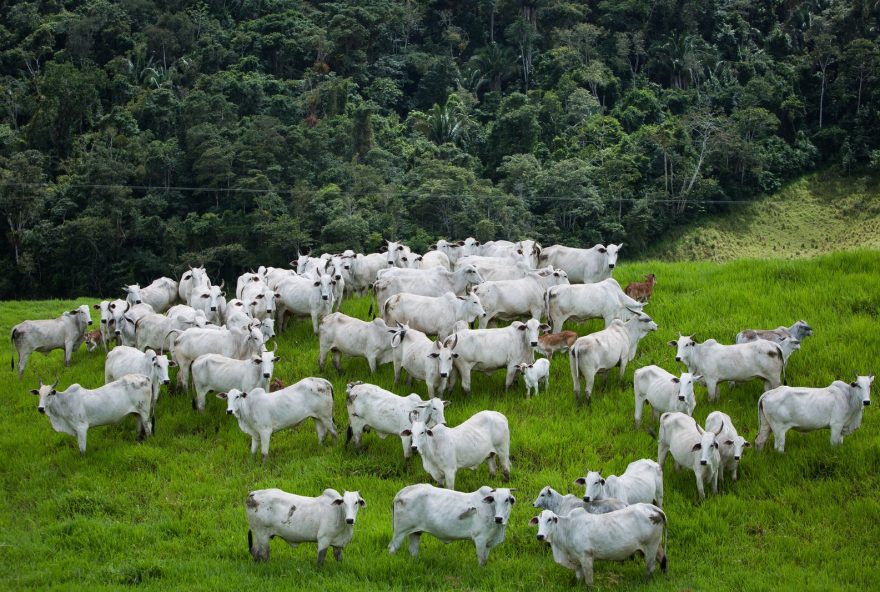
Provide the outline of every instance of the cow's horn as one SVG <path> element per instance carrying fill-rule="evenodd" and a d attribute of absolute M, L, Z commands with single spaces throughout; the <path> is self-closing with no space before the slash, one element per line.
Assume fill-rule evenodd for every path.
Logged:
<path fill-rule="evenodd" d="M 723 420 L 719 428 L 716 432 L 714 432 L 717 437 L 720 434 L 724 427 L 724 423 Z"/>
<path fill-rule="evenodd" d="M 130 307 L 131 307 L 131 303 L 129 302 L 127 302 L 126 307 L 124 311 L 124 313 L 129 311 Z"/>
<path fill-rule="evenodd" d="M 60 380 L 60 378 L 58 374 L 56 374 L 56 378 L 54 382 L 50 386 L 50 388 L 55 388 L 58 384 Z"/>
<path fill-rule="evenodd" d="M 277 352 L 278 346 L 277 341 L 274 341 L 273 354 Z"/>
<path fill-rule="evenodd" d="M 225 279 L 221 279 L 220 289 L 223 290 L 225 287 Z"/>

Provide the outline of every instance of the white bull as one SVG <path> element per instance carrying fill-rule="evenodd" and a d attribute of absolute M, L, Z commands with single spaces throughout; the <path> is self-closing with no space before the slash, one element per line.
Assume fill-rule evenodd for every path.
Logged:
<path fill-rule="evenodd" d="M 629 464 L 623 474 L 619 476 L 611 475 L 606 478 L 601 477 L 601 471 L 588 471 L 586 477 L 577 479 L 576 484 L 585 486 L 585 494 L 583 498 L 584 502 L 590 502 L 608 499 L 618 499 L 629 505 L 637 503 L 653 503 L 662 508 L 663 500 L 663 478 L 661 466 L 649 459 L 640 459 Z"/>
<path fill-rule="evenodd" d="M 373 253 L 368 255 L 356 254 L 351 250 L 343 252 L 342 257 L 343 269 L 349 273 L 350 279 L 346 286 L 352 292 L 356 294 L 364 294 L 377 279 L 378 270 L 388 267 L 386 256 L 380 253 Z"/>
<path fill-rule="evenodd" d="M 545 291 L 554 286 L 568 284 L 568 278 L 563 270 L 553 270 L 545 276 L 535 272 L 529 272 L 525 277 L 513 280 L 487 281 L 475 287 L 472 292 L 479 298 L 486 313 L 480 320 L 479 328 L 486 328 L 493 319 L 516 320 L 532 318 L 540 319 L 545 313 Z"/>
<path fill-rule="evenodd" d="M 377 280 L 373 286 L 375 301 L 378 311 L 387 299 L 396 294 L 404 292 L 424 296 L 439 296 L 449 291 L 462 296 L 468 293 L 471 286 L 482 283 L 483 279 L 475 267 L 468 265 L 451 272 L 436 267 L 428 270 L 406 270 L 406 275 L 388 277 Z M 373 303 L 371 303 L 370 313 L 372 315 Z"/>
<path fill-rule="evenodd" d="M 472 293 L 462 296 L 457 296 L 451 292 L 446 292 L 443 296 L 435 297 L 404 293 L 396 294 L 385 301 L 382 312 L 386 324 L 391 325 L 398 323 L 405 324 L 428 335 L 436 335 L 440 340 L 450 335 L 455 322 L 461 320 L 469 324 L 475 319 L 485 317 L 485 312 L 478 297 Z"/>
<path fill-rule="evenodd" d="M 439 396 L 447 390 L 447 385 L 451 385 L 454 359 L 458 356 L 453 352 L 453 347 L 440 341 L 433 342 L 423 333 L 419 331 L 398 323 L 397 327 L 391 330 L 391 337 L 392 357 L 394 368 L 395 384 L 399 383 L 401 369 L 406 370 L 409 384 L 414 379 L 426 382 L 429 397 Z"/>
<path fill-rule="evenodd" d="M 758 401 L 760 430 L 756 440 L 757 449 L 762 450 L 772 430 L 775 440 L 775 447 L 778 452 L 784 452 L 786 431 L 793 428 L 802 432 L 812 431 L 829 428 L 831 445 L 840 445 L 844 437 L 854 432 L 861 424 L 864 408 L 870 405 L 870 390 L 874 376 L 869 376 L 857 376 L 855 381 L 848 383 L 839 380 L 824 388 L 814 388 L 782 386 L 764 393 Z"/>
<path fill-rule="evenodd" d="M 178 297 L 178 283 L 170 278 L 166 277 L 162 277 L 154 281 L 149 285 L 143 288 L 136 284 L 128 285 L 123 288 L 127 293 L 127 301 L 133 305 L 145 303 L 151 306 L 155 312 L 160 313 L 164 312 L 174 304 Z"/>
<path fill-rule="evenodd" d="M 288 323 L 287 316 L 307 316 L 311 318 L 314 334 L 318 334 L 319 320 L 330 313 L 333 305 L 333 287 L 334 281 L 330 275 L 322 274 L 315 278 L 298 276 L 285 279 L 277 287 L 278 296 L 277 301 L 279 324 L 279 331 L 286 330 Z"/>
<path fill-rule="evenodd" d="M 193 288 L 206 287 L 211 287 L 211 282 L 204 267 L 191 268 L 182 275 L 181 279 L 178 283 L 178 295 L 181 302 L 189 304 Z"/>
<path fill-rule="evenodd" d="M 276 300 L 279 296 L 267 285 L 263 283 L 252 282 L 245 285 L 243 289 L 241 298 L 245 303 L 251 317 L 261 320 L 268 318 L 274 318 L 274 314 L 277 306 Z"/>
<path fill-rule="evenodd" d="M 721 464 L 719 471 L 719 478 L 723 483 L 725 470 L 729 472 L 735 482 L 738 478 L 738 467 L 745 449 L 752 446 L 749 442 L 739 435 L 729 416 L 721 411 L 714 411 L 707 416 L 705 423 L 705 430 L 718 433 L 716 439 L 719 445 Z"/>
<path fill-rule="evenodd" d="M 222 282 L 219 286 L 211 286 L 193 287 L 188 304 L 197 311 L 199 310 L 203 312 L 209 322 L 218 325 L 222 324 L 226 315 L 226 303 L 225 294 L 223 290 L 226 283 Z"/>
<path fill-rule="evenodd" d="M 178 387 L 184 390 L 188 389 L 190 367 L 196 358 L 204 354 L 213 353 L 236 359 L 246 359 L 260 356 L 263 349 L 263 336 L 259 329 L 251 325 L 246 327 L 233 329 L 216 329 L 196 328 L 188 329 L 180 334 L 173 342 L 173 360 L 177 363 L 179 370 L 177 376 Z"/>
<path fill-rule="evenodd" d="M 571 319 L 580 322 L 596 318 L 603 318 L 606 329 L 614 319 L 627 320 L 633 316 L 633 311 L 641 311 L 644 304 L 633 299 L 625 294 L 616 280 L 610 278 L 600 282 L 588 284 L 564 285 L 549 288 L 545 294 L 545 305 L 549 323 L 552 324 L 554 333 L 560 332 L 565 321 Z"/>
<path fill-rule="evenodd" d="M 265 389 L 257 387 L 244 392 L 238 389 L 232 389 L 227 393 L 219 392 L 216 396 L 227 401 L 227 414 L 235 416 L 241 430 L 252 438 L 250 455 L 254 456 L 259 446 L 264 462 L 268 455 L 271 436 L 276 431 L 297 426 L 311 417 L 314 421 L 319 443 L 323 443 L 327 433 L 337 442 L 337 434 L 333 421 L 333 388 L 330 382 L 321 378 L 307 377 L 288 387 L 269 393 Z"/>
<path fill-rule="evenodd" d="M 404 458 L 409 459 L 411 455 L 411 438 L 400 433 L 410 428 L 413 418 L 417 417 L 424 421 L 429 428 L 439 423 L 445 423 L 444 410 L 450 402 L 430 397 L 426 402 L 415 393 L 402 397 L 374 385 L 355 381 L 346 386 L 346 405 L 349 421 L 346 438 L 346 444 L 352 439 L 356 447 L 360 447 L 361 437 L 368 429 L 374 430 L 381 439 L 391 434 L 401 436 Z"/>
<path fill-rule="evenodd" d="M 542 249 L 539 256 L 539 265 L 551 265 L 556 268 L 562 268 L 568 275 L 571 283 L 595 283 L 609 278 L 616 265 L 619 252 L 624 243 L 616 245 L 610 243 L 606 246 L 598 244 L 589 249 L 572 248 L 560 245 L 554 245 Z"/>
<path fill-rule="evenodd" d="M 328 353 L 333 353 L 333 364 L 337 371 L 341 372 L 340 358 L 342 354 L 354 357 L 366 358 L 371 373 L 375 372 L 378 366 L 393 361 L 393 355 L 390 338 L 391 331 L 382 318 L 375 319 L 370 323 L 337 312 L 327 315 L 321 322 L 319 336 L 319 368 L 323 372 Z"/>
<path fill-rule="evenodd" d="M 683 466 L 691 470 L 695 473 L 697 487 L 700 499 L 705 498 L 704 483 L 711 482 L 713 493 L 717 493 L 720 462 L 719 446 L 716 437 L 721 430 L 719 427 L 718 433 L 702 429 L 694 419 L 680 412 L 669 412 L 661 415 L 658 439 L 658 463 L 662 468 L 667 454 L 671 451 L 677 468 Z"/>
<path fill-rule="evenodd" d="M 700 375 L 695 376 L 688 372 L 683 373 L 678 377 L 655 365 L 638 368 L 634 374 L 633 382 L 634 388 L 635 410 L 634 415 L 636 426 L 640 428 L 644 402 L 650 403 L 652 410 L 652 418 L 656 421 L 662 413 L 673 411 L 679 411 L 691 416 L 696 405 L 694 390 L 694 383 L 702 379 Z"/>
<path fill-rule="evenodd" d="M 211 390 L 218 393 L 236 389 L 245 392 L 258 388 L 268 391 L 275 364 L 279 359 L 274 352 L 264 351 L 259 355 L 249 359 L 242 360 L 211 353 L 200 356 L 193 362 L 191 368 L 195 390 L 195 396 L 192 407 L 200 412 L 204 410 L 206 394 Z"/>
<path fill-rule="evenodd" d="M 487 561 L 490 550 L 504 542 L 506 528 L 515 499 L 510 489 L 503 488 L 494 489 L 484 486 L 472 493 L 463 493 L 434 487 L 426 483 L 406 487 L 399 491 L 393 500 L 393 536 L 388 548 L 391 554 L 395 553 L 408 537 L 408 550 L 413 557 L 418 554 L 420 538 L 423 533 L 431 534 L 444 542 L 455 540 L 472 540 L 475 545 L 479 565 L 483 566 Z"/>
<path fill-rule="evenodd" d="M 137 349 L 125 346 L 118 346 L 108 353 L 105 362 L 105 383 L 116 381 L 129 374 L 141 374 L 150 378 L 152 399 L 151 408 L 155 411 L 155 405 L 159 395 L 161 386 L 170 384 L 170 380 L 168 372 L 169 367 L 173 367 L 177 365 L 165 355 L 160 355 L 151 349 L 142 352 Z"/>
<path fill-rule="evenodd" d="M 85 341 L 86 328 L 93 323 L 88 305 L 82 305 L 73 310 L 65 312 L 58 318 L 45 320 L 27 320 L 14 326 L 11 332 L 11 341 L 19 356 L 18 371 L 19 378 L 21 378 L 31 352 L 36 351 L 47 354 L 55 349 L 64 349 L 64 356 L 65 366 L 69 367 L 73 351 Z M 14 368 L 14 359 L 11 359 L 11 367 Z"/>

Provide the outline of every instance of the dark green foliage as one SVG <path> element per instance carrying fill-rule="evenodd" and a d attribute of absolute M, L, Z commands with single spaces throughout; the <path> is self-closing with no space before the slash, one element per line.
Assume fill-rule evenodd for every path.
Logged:
<path fill-rule="evenodd" d="M 857 175 L 880 162 L 880 14 L 863 2 L 648 2 L 643 0 L 440 3 L 383 0 L 323 2 L 179 2 L 91 0 L 83 3 L 9 1 L 0 7 L 0 213 L 5 248 L 0 250 L 0 297 L 97 292 L 126 278 L 144 281 L 158 274 L 177 276 L 186 264 L 203 262 L 229 279 L 251 264 L 285 265 L 298 247 L 377 249 L 382 237 L 401 239 L 422 250 L 436 238 L 540 236 L 543 241 L 585 245 L 621 239 L 638 255 L 667 230 L 725 208 L 728 200 L 749 200 L 819 166 Z"/>

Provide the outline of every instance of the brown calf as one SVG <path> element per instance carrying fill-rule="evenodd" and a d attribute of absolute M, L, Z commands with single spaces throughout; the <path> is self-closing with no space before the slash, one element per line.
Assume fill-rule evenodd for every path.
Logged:
<path fill-rule="evenodd" d="M 280 378 L 273 378 L 270 384 L 270 392 L 273 392 L 284 389 L 286 385 L 284 383 Z"/>
<path fill-rule="evenodd" d="M 652 296 L 653 288 L 656 282 L 655 274 L 647 274 L 644 282 L 632 282 L 628 284 L 625 290 L 625 293 L 632 298 L 646 303 L 650 298 Z"/>
<path fill-rule="evenodd" d="M 94 350 L 101 342 L 101 329 L 96 329 L 96 330 L 89 332 L 84 335 L 85 342 L 87 346 L 87 350 L 90 352 Z"/>
<path fill-rule="evenodd" d="M 564 331 L 557 333 L 551 333 L 538 336 L 539 345 L 535 348 L 550 360 L 557 351 L 567 351 L 573 344 L 577 340 L 578 336 L 574 331 Z"/>

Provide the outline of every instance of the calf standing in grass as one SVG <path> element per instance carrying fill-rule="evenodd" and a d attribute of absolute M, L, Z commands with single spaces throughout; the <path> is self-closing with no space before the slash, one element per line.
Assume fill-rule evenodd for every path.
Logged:
<path fill-rule="evenodd" d="M 717 432 L 704 431 L 693 418 L 678 412 L 669 412 L 661 416 L 658 440 L 658 464 L 662 467 L 668 452 L 672 452 L 676 467 L 684 466 L 694 471 L 700 499 L 705 499 L 704 482 L 711 481 L 713 493 L 718 493 L 718 476 L 721 460 L 716 437 L 724 427 L 723 424 Z"/>
<path fill-rule="evenodd" d="M 718 411 L 714 411 L 706 418 L 705 425 L 706 430 L 719 433 L 716 438 L 718 443 L 721 460 L 721 466 L 719 470 L 719 478 L 723 483 L 725 470 L 731 473 L 734 481 L 738 480 L 738 466 L 745 448 L 751 447 L 750 443 L 737 433 L 730 417 L 725 413 Z"/>
<path fill-rule="evenodd" d="M 539 385 L 543 380 L 545 391 L 549 388 L 549 377 L 550 363 L 547 358 L 541 358 L 530 364 L 523 363 L 517 364 L 517 370 L 523 374 L 527 390 L 527 399 L 531 396 L 532 388 L 535 392 L 535 396 L 539 394 Z"/>
<path fill-rule="evenodd" d="M 643 302 L 647 302 L 650 298 L 652 296 L 653 288 L 656 282 L 655 274 L 647 274 L 644 282 L 630 282 L 625 289 L 625 294 L 636 300 Z"/>
<path fill-rule="evenodd" d="M 538 344 L 535 349 L 550 360 L 556 352 L 564 352 L 568 351 L 577 339 L 578 335 L 573 331 L 565 331 L 557 333 L 550 333 L 538 336 Z"/>
<path fill-rule="evenodd" d="M 532 507 L 549 510 L 560 516 L 566 515 L 575 508 L 582 508 L 593 514 L 601 514 L 616 511 L 627 507 L 628 503 L 612 498 L 585 502 L 578 496 L 571 494 L 563 495 L 554 490 L 549 486 L 545 486 L 533 503 Z"/>
<path fill-rule="evenodd" d="M 357 491 L 340 494 L 335 489 L 325 489 L 320 497 L 306 497 L 288 493 L 278 489 L 264 489 L 250 492 L 245 502 L 247 518 L 249 523 L 248 540 L 249 549 L 255 561 L 265 561 L 269 559 L 269 540 L 277 535 L 294 547 L 302 542 L 318 542 L 317 565 L 323 565 L 328 548 L 332 547 L 335 559 L 341 562 L 343 549 L 353 538 L 353 529 L 359 509 L 367 505 Z"/>
<path fill-rule="evenodd" d="M 634 374 L 635 420 L 636 426 L 640 427 L 644 402 L 650 403 L 652 410 L 652 417 L 655 421 L 660 414 L 671 411 L 679 411 L 691 416 L 696 405 L 693 384 L 703 378 L 699 375 L 695 376 L 689 373 L 683 373 L 678 377 L 655 365 L 638 368 Z"/>
<path fill-rule="evenodd" d="M 662 507 L 663 499 L 663 485 L 662 470 L 659 464 L 649 459 L 640 459 L 629 464 L 621 476 L 610 475 L 606 479 L 601 477 L 601 471 L 595 472 L 591 471 L 587 473 L 586 477 L 577 479 L 576 484 L 585 486 L 585 494 L 583 500 L 589 502 L 606 499 L 619 499 L 627 504 L 644 503 L 656 503 L 657 507 Z"/>

